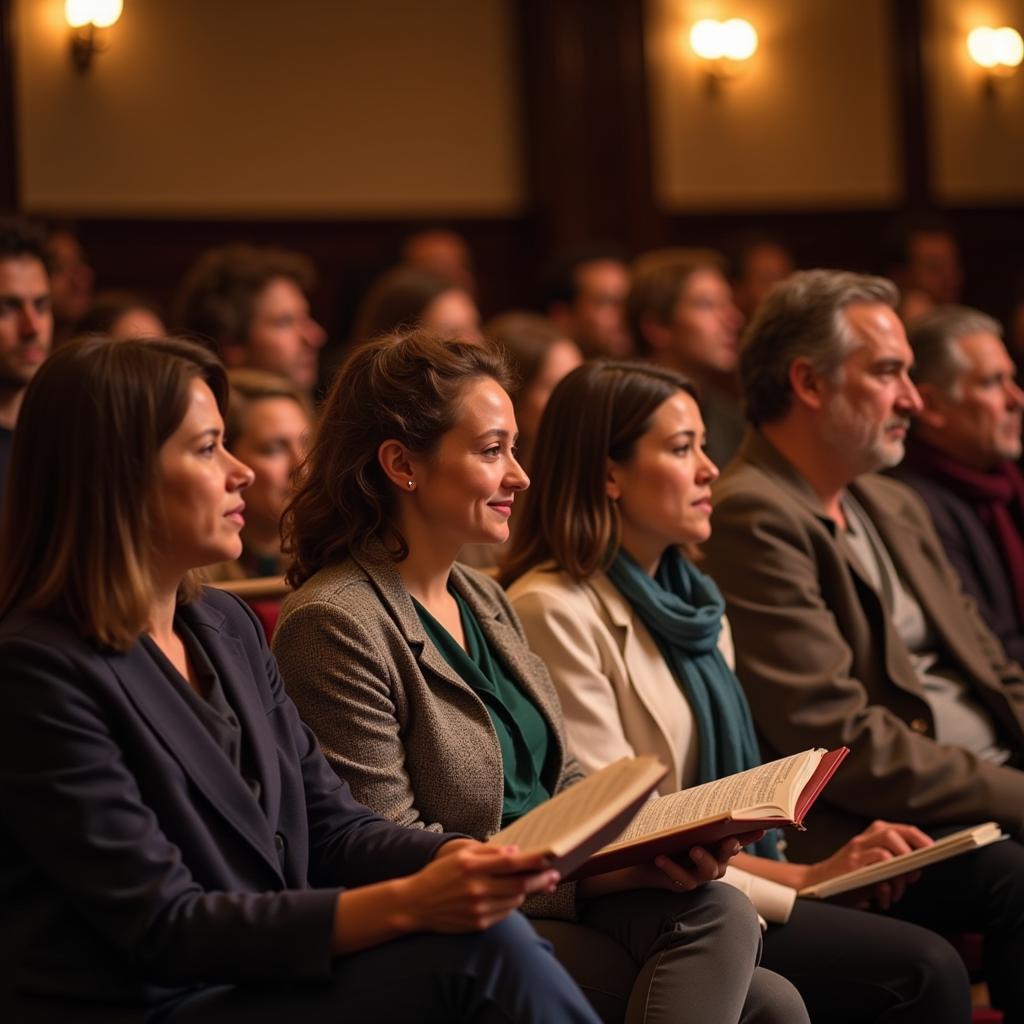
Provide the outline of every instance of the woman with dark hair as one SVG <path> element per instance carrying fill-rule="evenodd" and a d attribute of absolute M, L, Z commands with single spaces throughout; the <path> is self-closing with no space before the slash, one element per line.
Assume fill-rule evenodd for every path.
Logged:
<path fill-rule="evenodd" d="M 282 376 L 246 367 L 228 370 L 230 393 L 225 419 L 224 447 L 253 470 L 253 484 L 248 488 L 246 526 L 241 533 L 242 553 L 238 560 L 211 567 L 206 578 L 218 581 L 277 576 L 283 576 L 286 566 L 281 550 L 280 523 L 283 512 L 292 495 L 294 475 L 306 454 L 313 420 L 313 409 L 306 393 Z"/>
<path fill-rule="evenodd" d="M 299 588 L 284 604 L 274 643 L 289 690 L 323 743 L 328 758 L 360 798 L 387 818 L 429 832 L 455 828 L 482 840 L 581 778 L 578 764 L 566 751 L 560 708 L 542 662 L 529 651 L 518 622 L 496 582 L 454 562 L 464 543 L 503 543 L 514 503 L 529 481 L 515 458 L 516 429 L 503 361 L 489 348 L 416 333 L 379 339 L 357 350 L 341 370 L 328 396 L 301 486 L 284 519 L 294 558 L 289 580 Z M 581 922 L 558 952 L 576 957 L 575 975 L 609 1019 L 640 1021 L 802 1021 L 804 1010 L 788 983 L 756 967 L 759 933 L 750 903 L 732 888 L 714 883 L 739 845 L 728 839 L 714 852 L 694 848 L 686 867 L 667 859 L 567 886 L 526 904 L 532 916 Z M 623 989 L 609 993 L 623 960 L 627 962 Z M 543 933 L 566 937 L 565 928 Z"/>
<path fill-rule="evenodd" d="M 533 650 L 545 659 L 564 709 L 569 746 L 589 772 L 626 755 L 655 754 L 672 768 L 661 790 L 668 793 L 758 765 L 758 746 L 744 694 L 730 667 L 732 647 L 722 599 L 712 581 L 695 567 L 692 553 L 711 531 L 711 485 L 719 473 L 704 451 L 705 429 L 692 384 L 671 371 L 640 364 L 606 362 L 579 367 L 555 389 L 542 420 L 533 484 L 502 575 Z M 878 822 L 822 862 L 809 865 L 788 863 L 771 835 L 735 859 L 725 878 L 744 888 L 769 924 L 762 963 L 794 981 L 815 1021 L 961 1021 L 969 1019 L 969 987 L 962 963 L 945 939 L 916 926 L 858 910 L 796 898 L 797 889 L 932 841 L 913 826 Z M 884 910 L 900 896 L 904 880 L 883 884 L 875 894 Z"/>
<path fill-rule="evenodd" d="M 330 769 L 288 698 L 254 617 L 236 597 L 197 586 L 194 568 L 238 555 L 249 469 L 223 449 L 221 416 L 228 392 L 223 368 L 209 352 L 178 340 L 117 342 L 91 337 L 69 344 L 43 365 L 27 392 L 11 461 L 12 488 L 0 527 L 0 658 L 5 700 L 0 723 L 0 949 L 0 1017 L 21 1022 L 182 1022 L 464 1020 L 595 1021 L 583 997 L 514 910 L 526 895 L 553 887 L 556 878 L 537 859 L 456 836 L 399 828 L 359 805 Z"/>
<path fill-rule="evenodd" d="M 374 338 L 401 329 L 422 328 L 440 337 L 476 343 L 481 340 L 479 312 L 471 294 L 426 269 L 405 265 L 396 267 L 379 277 L 370 288 L 357 311 L 350 342 L 353 347 Z"/>
<path fill-rule="evenodd" d="M 326 341 L 326 332 L 311 315 L 309 299 L 317 280 L 313 263 L 302 253 L 238 243 L 206 250 L 185 274 L 176 301 L 176 324 L 194 338 L 212 343 L 229 367 L 247 366 L 286 376 L 309 394 L 317 384 L 320 352 Z"/>
<path fill-rule="evenodd" d="M 75 330 L 78 335 L 100 334 L 115 340 L 164 337 L 166 330 L 162 317 L 154 303 L 140 295 L 132 292 L 111 290 L 97 293 L 93 299 L 89 309 L 78 323 Z"/>
<path fill-rule="evenodd" d="M 733 301 L 732 287 L 725 275 L 725 261 L 719 252 L 705 249 L 666 249 L 647 252 L 636 259 L 631 269 L 631 283 L 626 305 L 627 317 L 637 342 L 639 354 L 654 364 L 687 375 L 699 388 L 703 414 L 709 426 L 710 450 L 718 465 L 726 465 L 738 447 L 746 427 L 737 392 L 737 368 L 740 334 L 745 319 Z"/>
<path fill-rule="evenodd" d="M 544 407 L 554 387 L 562 377 L 582 362 L 583 357 L 577 345 L 569 339 L 548 318 L 526 311 L 509 311 L 490 320 L 484 327 L 484 335 L 488 342 L 498 347 L 509 364 L 511 383 L 509 392 L 519 432 L 516 459 L 528 471 L 534 440 Z M 485 544 L 469 544 L 460 552 L 459 561 L 485 571 L 496 572 L 501 545 Z"/>
<path fill-rule="evenodd" d="M 268 638 L 272 637 L 286 588 L 283 579 L 287 561 L 281 551 L 280 524 L 285 506 L 292 496 L 294 476 L 306 453 L 314 413 L 307 394 L 283 376 L 247 367 L 229 369 L 230 396 L 225 417 L 224 447 L 253 470 L 253 481 L 246 493 L 246 524 L 241 534 L 242 552 L 237 559 L 208 567 L 204 572 L 205 579 L 242 595 L 258 617 Z M 257 580 L 255 593 L 240 581 Z"/>

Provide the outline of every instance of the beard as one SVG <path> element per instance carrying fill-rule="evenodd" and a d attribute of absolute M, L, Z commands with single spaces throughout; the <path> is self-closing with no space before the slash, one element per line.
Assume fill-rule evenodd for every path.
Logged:
<path fill-rule="evenodd" d="M 901 463 L 905 453 L 905 438 L 890 438 L 888 432 L 897 428 L 909 429 L 910 417 L 896 414 L 889 417 L 880 424 L 868 418 L 840 392 L 835 393 L 830 405 L 828 418 L 821 428 L 821 437 L 831 449 L 854 465 L 855 475 L 891 468 Z"/>
<path fill-rule="evenodd" d="M 1015 417 L 1000 430 L 997 429 L 994 448 L 999 458 L 1010 461 L 1016 461 L 1020 459 L 1023 447 L 1021 432 L 1021 422 L 1019 417 Z"/>

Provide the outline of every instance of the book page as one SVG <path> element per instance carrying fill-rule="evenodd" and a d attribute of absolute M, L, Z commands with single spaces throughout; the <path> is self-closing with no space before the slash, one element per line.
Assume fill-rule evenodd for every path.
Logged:
<path fill-rule="evenodd" d="M 651 791 L 664 776 L 666 769 L 655 757 L 645 756 L 637 758 L 623 758 L 570 787 L 539 806 L 490 838 L 488 842 L 504 845 L 517 844 L 522 851 L 545 850 L 560 856 L 571 850 L 638 797 Z"/>
<path fill-rule="evenodd" d="M 989 822 L 945 836 L 929 846 L 921 847 L 900 855 L 853 870 L 800 890 L 799 895 L 823 899 L 872 885 L 884 880 L 902 875 L 1007 838 L 996 822 Z"/>
<path fill-rule="evenodd" d="M 673 828 L 679 825 L 733 812 L 745 812 L 748 817 L 775 817 L 788 820 L 792 815 L 795 799 L 826 751 L 812 749 L 761 766 L 650 801 L 641 809 L 620 838 L 620 843 Z"/>

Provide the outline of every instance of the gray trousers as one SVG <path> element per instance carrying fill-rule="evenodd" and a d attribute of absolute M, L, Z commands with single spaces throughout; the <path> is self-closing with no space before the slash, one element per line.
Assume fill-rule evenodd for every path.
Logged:
<path fill-rule="evenodd" d="M 723 883 L 712 883 L 690 893 L 643 889 L 614 894 L 590 901 L 582 909 L 580 921 L 586 928 L 535 919 L 534 927 L 554 944 L 556 953 L 606 1022 L 634 1024 L 708 1024 L 807 1024 L 809 1019 L 800 996 L 788 981 L 758 966 L 762 937 L 754 910 L 745 895 Z"/>

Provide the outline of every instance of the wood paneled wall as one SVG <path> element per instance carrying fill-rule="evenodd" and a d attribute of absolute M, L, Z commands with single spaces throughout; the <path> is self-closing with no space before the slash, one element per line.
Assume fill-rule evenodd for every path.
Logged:
<path fill-rule="evenodd" d="M 478 258 L 485 312 L 531 301 L 542 264 L 553 250 L 583 240 L 612 239 L 631 252 L 664 243 L 728 245 L 749 231 L 766 230 L 791 240 L 801 263 L 880 269 L 881 240 L 894 213 L 933 204 L 951 216 L 968 258 L 968 299 L 1001 315 L 1014 270 L 1024 269 L 1024 177 L 1021 173 L 1024 73 L 986 107 L 962 64 L 961 18 L 998 17 L 1024 28 L 1022 0 L 866 0 L 865 4 L 825 4 L 812 0 L 704 0 L 445 0 L 380 0 L 372 5 L 301 0 L 286 7 L 270 0 L 142 0 L 125 5 L 140 50 L 116 39 L 87 78 L 74 77 L 55 16 L 61 0 L 0 0 L 0 206 L 75 218 L 104 286 L 151 286 L 166 300 L 187 264 L 206 246 L 240 238 L 303 249 L 321 265 L 322 286 L 315 305 L 328 326 L 339 323 L 371 273 L 394 258 L 400 238 L 426 219 L 447 221 L 468 236 Z M 678 34 L 694 17 L 729 14 L 761 19 L 762 49 L 748 76 L 710 105 Z M 124 179 L 135 152 L 141 169 L 161 155 L 162 192 L 146 205 L 142 178 Z M 108 78 L 123 74 L 136 96 L 107 103 Z M 224 89 L 231 117 L 217 117 L 218 89 Z M 187 112 L 209 105 L 191 136 Z M 191 30 L 209 29 L 201 47 L 189 49 Z M 319 10 L 331 10 L 323 32 L 309 19 Z M 21 112 L 16 133 L 4 105 Z M 148 37 L 155 24 L 168 31 L 161 41 Z"/>

